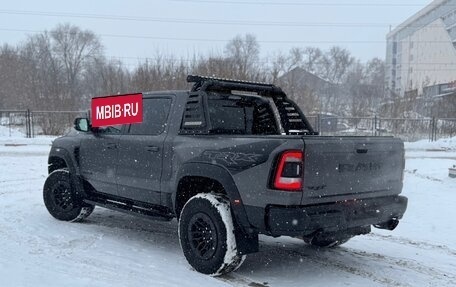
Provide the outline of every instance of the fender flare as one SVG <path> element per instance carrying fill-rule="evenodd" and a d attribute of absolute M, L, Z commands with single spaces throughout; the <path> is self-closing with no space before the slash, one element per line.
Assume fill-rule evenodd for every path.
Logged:
<path fill-rule="evenodd" d="M 192 162 L 183 164 L 177 175 L 175 185 L 175 190 L 172 195 L 173 209 L 176 210 L 177 187 L 181 179 L 187 176 L 196 176 L 203 177 L 218 181 L 223 187 L 227 194 L 235 220 L 238 225 L 244 232 L 249 233 L 255 232 L 250 224 L 238 189 L 230 172 L 224 166 L 201 162 Z M 235 202 L 235 200 L 239 200 L 240 202 Z"/>
<path fill-rule="evenodd" d="M 66 165 L 69 170 L 70 175 L 72 182 L 72 184 L 75 188 L 78 194 L 80 194 L 82 198 L 87 198 L 87 195 L 83 186 L 80 176 L 80 172 L 79 167 L 75 161 L 76 161 L 75 157 L 66 149 L 61 147 L 52 147 L 49 156 L 48 160 L 53 157 L 60 158 L 65 161 Z"/>

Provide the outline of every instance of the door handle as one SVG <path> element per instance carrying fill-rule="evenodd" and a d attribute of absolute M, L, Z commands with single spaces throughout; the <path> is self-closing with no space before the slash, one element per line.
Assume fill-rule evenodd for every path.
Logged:
<path fill-rule="evenodd" d="M 159 151 L 159 147 L 157 146 L 148 146 L 147 145 L 146 150 L 152 152 L 157 152 Z"/>

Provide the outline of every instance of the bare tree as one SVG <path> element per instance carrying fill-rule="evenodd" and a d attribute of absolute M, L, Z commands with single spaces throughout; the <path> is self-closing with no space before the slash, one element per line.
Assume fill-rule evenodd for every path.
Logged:
<path fill-rule="evenodd" d="M 320 75 L 332 83 L 338 84 L 342 83 L 350 67 L 353 63 L 355 59 L 351 55 L 349 51 L 338 46 L 330 47 L 330 50 L 323 54 L 319 63 L 320 65 Z"/>
<path fill-rule="evenodd" d="M 286 69 L 287 59 L 287 58 L 283 53 L 279 52 L 277 53 L 271 57 L 271 61 L 270 59 L 271 64 L 268 75 L 268 81 L 273 83 L 278 84 L 279 79 L 284 73 Z"/>
<path fill-rule="evenodd" d="M 383 82 L 385 70 L 384 61 L 377 58 L 375 58 L 363 64 L 356 60 L 351 66 L 347 74 L 344 84 L 345 89 L 348 91 L 348 105 L 351 116 L 355 117 L 370 116 L 374 115 L 384 99 L 384 93 Z"/>
<path fill-rule="evenodd" d="M 232 59 L 221 56 L 212 56 L 208 58 L 201 58 L 198 62 L 196 66 L 192 69 L 192 73 L 197 74 L 220 77 L 229 78 L 237 78 L 238 76 L 236 70 L 236 64 Z"/>
<path fill-rule="evenodd" d="M 367 116 L 370 99 L 369 89 L 368 85 L 366 81 L 367 76 L 365 72 L 365 67 L 357 60 L 353 65 L 349 72 L 347 76 L 346 82 L 344 83 L 345 87 L 349 94 L 347 103 L 352 117 L 356 117 Z"/>
<path fill-rule="evenodd" d="M 158 55 L 154 60 L 147 60 L 144 62 L 139 64 L 137 68 L 132 73 L 132 80 L 131 84 L 133 89 L 139 91 L 175 89 L 183 89 L 187 88 L 186 79 L 189 70 L 184 61 L 171 58 L 169 59 Z"/>
<path fill-rule="evenodd" d="M 68 106 L 75 108 L 78 106 L 78 98 L 80 95 L 79 85 L 83 73 L 87 63 L 97 58 L 101 58 L 102 52 L 102 45 L 98 38 L 93 32 L 86 30 L 84 31 L 77 27 L 69 24 L 62 24 L 50 32 L 52 39 L 52 51 L 55 58 L 62 66 L 66 84 L 64 97 L 68 102 Z"/>
<path fill-rule="evenodd" d="M 258 66 L 260 48 L 255 36 L 251 34 L 247 34 L 243 37 L 239 35 L 234 38 L 227 43 L 225 51 L 227 57 L 233 61 L 235 70 L 234 71 L 236 78 L 243 79 L 253 78 L 256 75 L 255 70 Z"/>
<path fill-rule="evenodd" d="M 31 37 L 27 40 L 21 49 L 21 56 L 25 64 L 21 67 L 24 80 L 23 85 L 25 89 L 24 93 L 28 99 L 27 105 L 36 109 L 47 110 L 61 110 L 65 108 L 65 103 L 63 95 L 64 84 L 63 86 L 64 79 L 62 75 L 62 67 L 59 62 L 54 56 L 52 52 L 52 43 L 49 33 L 45 32 Z"/>
<path fill-rule="evenodd" d="M 303 68 L 307 70 L 308 72 L 313 73 L 319 75 L 318 65 L 322 60 L 323 53 L 320 48 L 312 47 L 307 47 L 302 50 L 303 63 Z"/>
<path fill-rule="evenodd" d="M 316 59 L 313 57 L 308 58 L 308 53 L 311 49 L 292 48 L 287 56 L 280 53 L 276 55 L 272 60 L 270 72 L 273 82 L 281 86 L 290 98 L 294 100 L 305 112 L 312 112 L 318 104 L 318 94 L 320 89 L 317 76 L 310 73 L 304 68 L 315 64 L 312 59 Z"/>
<path fill-rule="evenodd" d="M 108 61 L 103 58 L 95 58 L 86 64 L 85 72 L 83 75 L 82 83 L 83 89 L 80 93 L 84 95 L 84 101 L 83 106 L 88 106 L 91 98 L 95 96 L 105 95 L 120 94 L 131 92 L 131 77 L 130 72 L 126 69 L 121 61 L 115 60 Z"/>
<path fill-rule="evenodd" d="M 17 109 L 19 108 L 22 109 L 26 107 L 22 104 L 24 102 L 25 98 L 22 93 L 21 85 L 23 82 L 21 75 L 21 66 L 23 62 L 20 57 L 18 49 L 9 45 L 5 44 L 0 49 L 0 109 L 12 108 Z"/>

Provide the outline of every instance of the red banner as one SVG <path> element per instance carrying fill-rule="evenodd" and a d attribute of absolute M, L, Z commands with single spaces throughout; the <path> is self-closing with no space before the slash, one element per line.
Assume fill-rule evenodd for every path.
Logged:
<path fill-rule="evenodd" d="M 141 123 L 143 118 L 143 101 L 142 94 L 129 94 L 127 95 L 123 95 L 93 98 L 91 104 L 91 122 L 93 127 L 98 127 L 124 124 Z"/>

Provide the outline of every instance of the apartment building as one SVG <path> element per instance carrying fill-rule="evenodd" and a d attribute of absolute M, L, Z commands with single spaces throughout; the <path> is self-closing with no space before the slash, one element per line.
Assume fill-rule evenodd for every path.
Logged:
<path fill-rule="evenodd" d="M 404 96 L 410 93 L 418 95 L 430 93 L 438 93 L 426 96 L 436 96 L 443 91 L 440 87 L 453 90 L 456 86 L 456 0 L 435 0 L 387 34 L 386 73 L 385 81 L 386 89 L 389 95 Z"/>

